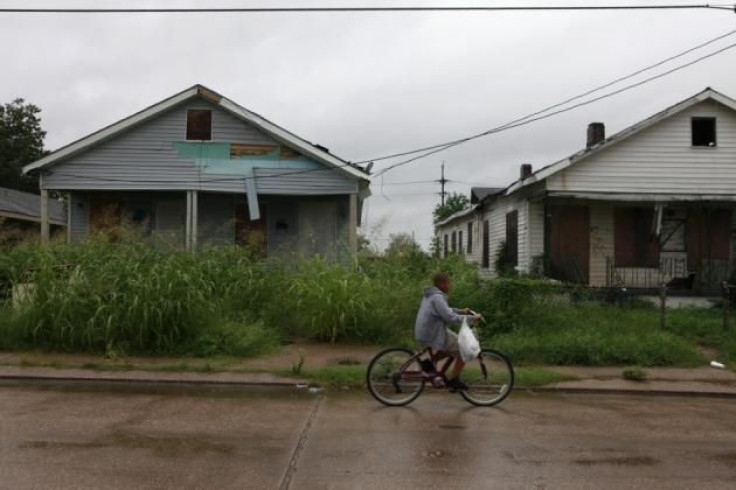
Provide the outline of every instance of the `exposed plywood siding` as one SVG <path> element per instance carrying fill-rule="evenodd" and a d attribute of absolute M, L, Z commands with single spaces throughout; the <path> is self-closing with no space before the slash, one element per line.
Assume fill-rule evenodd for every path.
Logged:
<path fill-rule="evenodd" d="M 69 238 L 72 243 L 83 241 L 87 238 L 88 232 L 89 210 L 89 201 L 86 195 L 75 193 L 71 193 L 71 201 L 69 209 L 70 217 L 70 223 Z"/>
<path fill-rule="evenodd" d="M 550 177 L 548 181 L 548 191 L 603 192 L 607 193 L 690 194 L 733 194 L 736 184 L 736 112 L 712 101 L 706 101 L 692 107 Z M 717 148 L 691 148 L 691 117 L 717 117 Z"/>
<path fill-rule="evenodd" d="M 245 181 L 243 175 L 215 173 L 195 164 L 195 160 L 179 153 L 173 145 L 186 141 L 186 114 L 189 109 L 212 109 L 212 142 L 279 146 L 278 142 L 223 110 L 204 101 L 192 101 L 173 109 L 126 132 L 53 166 L 44 172 L 43 189 L 76 190 L 196 190 L 239 193 L 244 191 Z M 297 194 L 301 195 L 357 193 L 357 181 L 334 169 L 325 167 L 324 171 L 293 173 L 299 170 L 279 168 L 256 168 L 256 173 L 264 180 L 258 185 L 260 194 Z M 273 175 L 290 173 L 293 175 Z"/>
<path fill-rule="evenodd" d="M 614 206 L 610 203 L 591 203 L 590 208 L 590 255 L 589 284 L 592 286 L 606 286 L 607 282 L 607 259 L 614 256 Z"/>

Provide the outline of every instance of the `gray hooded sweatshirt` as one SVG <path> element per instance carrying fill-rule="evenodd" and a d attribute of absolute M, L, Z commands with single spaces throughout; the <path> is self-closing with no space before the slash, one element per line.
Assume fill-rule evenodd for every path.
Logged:
<path fill-rule="evenodd" d="M 446 325 L 453 323 L 457 324 L 462 323 L 464 316 L 458 314 L 456 309 L 450 308 L 447 301 L 446 295 L 436 287 L 429 287 L 424 290 L 424 296 L 418 313 L 415 326 L 415 338 L 422 344 L 437 350 L 441 350 L 445 348 L 446 344 Z"/>

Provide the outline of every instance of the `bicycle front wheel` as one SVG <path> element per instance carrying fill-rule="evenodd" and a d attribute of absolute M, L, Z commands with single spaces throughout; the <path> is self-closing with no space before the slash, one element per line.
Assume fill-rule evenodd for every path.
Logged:
<path fill-rule="evenodd" d="M 370 392 L 376 400 L 386 405 L 393 406 L 400 406 L 409 404 L 419 396 L 423 390 L 425 381 L 419 360 L 415 353 L 408 349 L 400 348 L 389 348 L 376 355 L 370 363 L 367 370 L 367 385 Z"/>
<path fill-rule="evenodd" d="M 500 352 L 489 349 L 483 349 L 477 359 L 467 363 L 463 373 L 463 380 L 468 386 L 468 390 L 459 392 L 467 401 L 477 406 L 493 406 L 504 400 L 512 390 L 514 381 L 514 372 L 510 361 Z"/>

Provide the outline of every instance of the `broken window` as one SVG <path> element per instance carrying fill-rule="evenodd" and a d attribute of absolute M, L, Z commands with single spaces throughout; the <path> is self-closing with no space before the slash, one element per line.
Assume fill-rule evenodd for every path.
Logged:
<path fill-rule="evenodd" d="M 468 222 L 467 227 L 467 254 L 469 255 L 473 253 L 473 246 L 472 248 L 473 240 L 473 224 Z"/>
<path fill-rule="evenodd" d="M 616 209 L 614 219 L 614 253 L 615 265 L 619 267 L 646 267 L 650 268 L 659 266 L 660 246 L 653 233 L 654 213 L 654 208 L 625 207 Z"/>
<path fill-rule="evenodd" d="M 506 214 L 506 252 L 505 263 L 507 266 L 514 267 L 518 266 L 518 211 L 515 210 Z"/>
<path fill-rule="evenodd" d="M 716 118 L 710 117 L 695 117 L 691 119 L 692 135 L 692 147 L 716 147 Z"/>
<path fill-rule="evenodd" d="M 212 114 L 210 110 L 187 110 L 187 128 L 186 139 L 203 141 L 212 139 L 211 135 L 212 125 Z"/>

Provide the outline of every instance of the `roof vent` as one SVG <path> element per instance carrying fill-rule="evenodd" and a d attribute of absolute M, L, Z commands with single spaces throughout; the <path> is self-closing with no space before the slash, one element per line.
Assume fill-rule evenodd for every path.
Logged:
<path fill-rule="evenodd" d="M 532 164 L 527 163 L 520 165 L 520 176 L 521 180 L 525 180 L 526 179 L 532 175 Z"/>
<path fill-rule="evenodd" d="M 590 123 L 587 130 L 587 140 L 586 147 L 590 148 L 601 142 L 605 139 L 605 124 L 598 122 Z"/>

